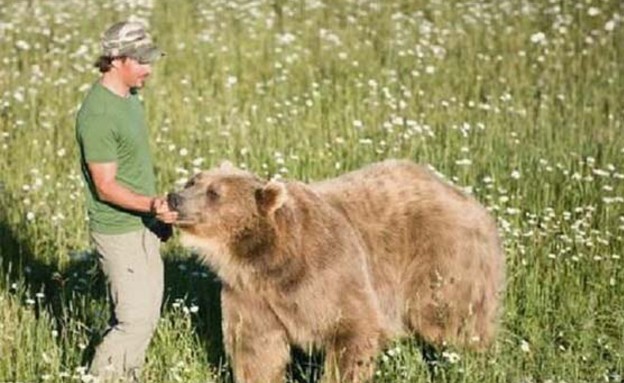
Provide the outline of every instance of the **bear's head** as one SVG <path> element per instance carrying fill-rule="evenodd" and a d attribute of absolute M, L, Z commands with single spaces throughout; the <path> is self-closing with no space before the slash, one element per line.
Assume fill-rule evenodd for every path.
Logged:
<path fill-rule="evenodd" d="M 267 246 L 266 242 L 271 240 L 271 222 L 276 212 L 287 203 L 288 197 L 285 184 L 275 181 L 265 181 L 250 173 L 237 168 L 227 162 L 216 168 L 198 174 L 191 178 L 180 192 L 168 194 L 167 199 L 170 208 L 178 212 L 178 220 L 176 224 L 184 233 L 202 241 L 210 247 L 223 246 L 243 246 L 235 252 L 258 251 L 257 247 Z"/>

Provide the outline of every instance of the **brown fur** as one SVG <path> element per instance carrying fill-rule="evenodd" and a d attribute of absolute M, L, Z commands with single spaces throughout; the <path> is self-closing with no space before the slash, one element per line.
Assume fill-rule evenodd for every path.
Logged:
<path fill-rule="evenodd" d="M 472 198 L 440 180 L 424 168 L 407 161 L 390 160 L 363 168 L 334 179 L 308 185 L 296 182 L 265 182 L 251 174 L 226 165 L 195 176 L 181 193 L 170 196 L 170 203 L 179 211 L 184 244 L 200 249 L 204 258 L 222 280 L 223 325 L 226 350 L 232 361 L 237 382 L 282 382 L 292 345 L 320 347 L 326 351 L 326 380 L 362 382 L 372 377 L 375 357 L 389 339 L 409 335 L 416 335 L 434 344 L 449 343 L 477 348 L 485 347 L 493 340 L 504 277 L 504 263 L 494 223 L 484 208 Z"/>

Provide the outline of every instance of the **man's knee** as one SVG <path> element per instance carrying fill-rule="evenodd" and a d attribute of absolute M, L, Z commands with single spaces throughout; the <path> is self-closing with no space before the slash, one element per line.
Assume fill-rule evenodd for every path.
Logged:
<path fill-rule="evenodd" d="M 158 323 L 160 316 L 160 312 L 155 310 L 138 310 L 136 311 L 124 312 L 116 314 L 115 328 L 129 334 L 151 334 L 155 329 Z"/>

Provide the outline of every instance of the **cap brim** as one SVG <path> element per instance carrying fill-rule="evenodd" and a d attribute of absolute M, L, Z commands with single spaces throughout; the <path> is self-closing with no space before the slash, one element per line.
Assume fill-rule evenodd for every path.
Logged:
<path fill-rule="evenodd" d="M 134 54 L 132 56 L 142 63 L 152 63 L 156 61 L 165 55 L 165 53 L 155 46 L 152 45 L 139 50 Z"/>

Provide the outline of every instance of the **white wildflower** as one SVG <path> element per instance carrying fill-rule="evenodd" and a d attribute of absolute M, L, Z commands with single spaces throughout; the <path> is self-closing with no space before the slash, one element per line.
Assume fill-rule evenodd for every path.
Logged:
<path fill-rule="evenodd" d="M 530 41 L 535 44 L 540 44 L 542 45 L 546 43 L 546 35 L 542 32 L 539 32 L 532 34 L 530 38 Z"/>
<path fill-rule="evenodd" d="M 230 88 L 237 84 L 238 80 L 237 77 L 233 76 L 228 76 L 226 80 L 226 87 Z"/>
<path fill-rule="evenodd" d="M 447 360 L 449 363 L 454 364 L 458 362 L 461 358 L 460 355 L 454 352 L 448 352 L 446 351 L 442 353 L 443 358 Z"/>
<path fill-rule="evenodd" d="M 506 210 L 505 210 L 508 215 L 518 215 L 520 212 L 520 210 L 516 208 L 514 208 L 508 207 L 510 208 L 506 208 Z"/>
<path fill-rule="evenodd" d="M 30 50 L 31 47 L 29 43 L 23 40 L 18 40 L 15 44 L 18 49 L 21 50 L 27 51 Z"/>
<path fill-rule="evenodd" d="M 277 40 L 280 45 L 288 45 L 295 41 L 296 40 L 296 36 L 291 33 L 285 32 L 287 33 L 279 34 L 277 36 Z"/>
<path fill-rule="evenodd" d="M 601 13 L 600 9 L 599 9 L 595 7 L 589 7 L 587 12 L 589 16 L 594 17 L 600 14 Z"/>
<path fill-rule="evenodd" d="M 605 23 L 604 28 L 606 31 L 610 32 L 614 30 L 616 25 L 614 20 L 610 20 Z"/>
<path fill-rule="evenodd" d="M 24 102 L 25 98 L 23 93 L 19 91 L 18 91 L 13 94 L 13 98 L 19 103 L 20 103 Z"/>
<path fill-rule="evenodd" d="M 192 165 L 198 167 L 202 165 L 204 163 L 205 159 L 201 157 L 198 157 L 192 161 Z M 244 147 L 241 151 L 241 154 L 244 155 L 246 154 L 242 151 L 245 149 Z"/>

